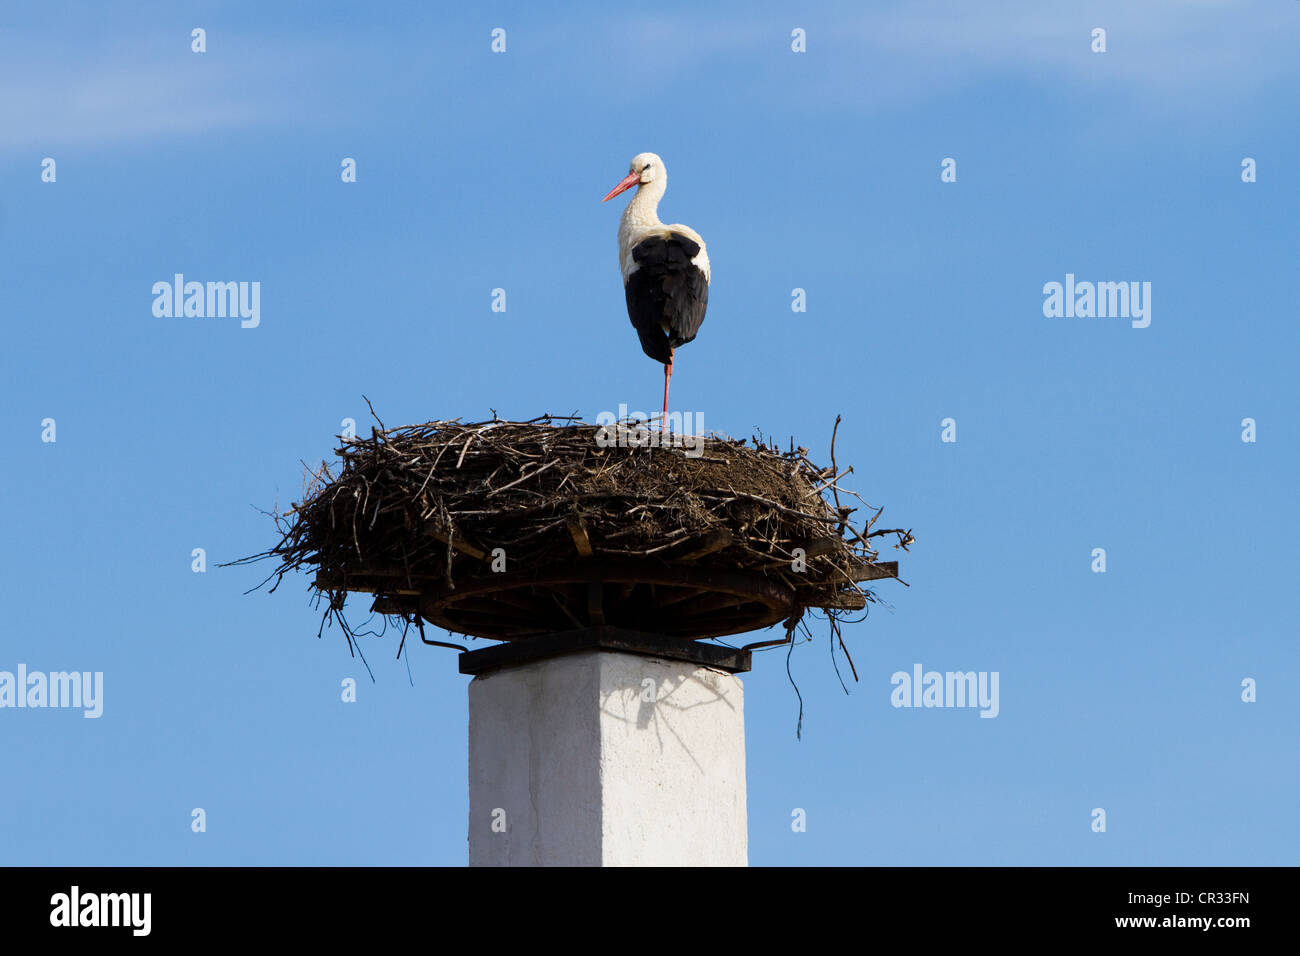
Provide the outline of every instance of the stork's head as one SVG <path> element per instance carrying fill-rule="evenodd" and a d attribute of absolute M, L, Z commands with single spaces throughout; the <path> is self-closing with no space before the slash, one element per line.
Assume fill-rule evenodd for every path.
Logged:
<path fill-rule="evenodd" d="M 649 152 L 643 152 L 634 157 L 630 164 L 628 175 L 612 190 L 605 196 L 602 202 L 606 201 L 634 186 L 643 185 L 658 181 L 662 182 L 666 177 L 666 171 L 660 157 L 656 154 Z"/>

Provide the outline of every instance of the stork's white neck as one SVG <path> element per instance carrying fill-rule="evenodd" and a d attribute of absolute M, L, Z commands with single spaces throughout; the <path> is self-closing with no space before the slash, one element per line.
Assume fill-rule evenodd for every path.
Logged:
<path fill-rule="evenodd" d="M 662 225 L 657 213 L 657 207 L 666 190 L 666 170 L 660 168 L 655 179 L 637 187 L 637 191 L 624 210 L 620 224 L 620 236 L 631 229 Z"/>

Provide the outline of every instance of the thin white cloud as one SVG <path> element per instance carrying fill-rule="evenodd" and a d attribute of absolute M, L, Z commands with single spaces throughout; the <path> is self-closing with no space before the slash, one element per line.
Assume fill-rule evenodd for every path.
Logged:
<path fill-rule="evenodd" d="M 262 117 L 258 106 L 209 80 L 179 75 L 176 69 L 167 65 L 117 64 L 52 76 L 52 71 L 27 71 L 10 62 L 0 75 L 0 122 L 6 148 L 55 147 L 88 142 L 103 143 L 169 134 L 184 134 L 214 131 L 255 122 Z"/>
<path fill-rule="evenodd" d="M 1101 0 L 1086 4 L 1045 0 L 894 0 L 888 3 L 847 7 L 835 13 L 794 8 L 778 17 L 764 11 L 736 21 L 705 11 L 611 16 L 605 27 L 601 55 L 609 62 L 628 64 L 629 82 L 690 85 L 705 69 L 738 70 L 750 95 L 782 103 L 803 100 L 804 106 L 871 110 L 905 105 L 1001 76 L 1072 90 L 1105 89 L 1144 101 L 1197 102 L 1197 98 L 1222 100 L 1300 79 L 1300 3 L 1257 0 Z M 790 30 L 796 26 L 807 30 L 803 67 L 796 74 L 772 61 L 774 57 L 790 57 Z M 1091 32 L 1097 26 L 1107 31 L 1107 53 L 1093 53 Z M 570 33 L 556 32 L 557 44 L 573 41 Z"/>
<path fill-rule="evenodd" d="M 1104 0 L 1089 4 L 1014 2 L 961 4 L 916 0 L 862 18 L 855 33 L 870 55 L 890 59 L 918 57 L 923 64 L 944 64 L 947 72 L 960 67 L 975 72 L 1006 71 L 1027 72 L 1087 83 L 1127 82 L 1139 93 L 1159 95 L 1185 89 L 1237 89 L 1298 72 L 1294 51 L 1300 22 L 1300 5 L 1226 0 Z M 1091 50 L 1093 28 L 1105 29 L 1107 52 L 1099 55 Z"/>
<path fill-rule="evenodd" d="M 0 48 L 0 150 L 9 151 L 83 144 L 108 145 L 173 136 L 200 135 L 292 120 L 298 123 L 333 119 L 342 111 L 342 104 L 323 87 L 337 81 L 340 64 L 347 64 L 346 45 L 285 44 L 241 39 L 240 47 L 191 53 L 187 34 L 165 38 L 114 44 L 111 51 L 52 50 L 49 36 L 24 39 L 10 34 Z"/>
<path fill-rule="evenodd" d="M 540 70 L 532 95 L 549 96 L 560 87 L 626 103 L 661 103 L 668 88 L 690 94 L 704 83 L 729 83 L 748 101 L 805 109 L 865 112 L 909 106 L 998 78 L 1066 92 L 1096 91 L 1169 111 L 1238 102 L 1260 91 L 1300 89 L 1300 0 L 1100 0 L 1087 4 L 1048 0 L 893 0 L 869 6 L 854 3 L 835 11 L 754 12 L 724 18 L 704 7 L 607 12 L 606 19 L 550 20 L 511 40 Z M 335 125 L 373 112 L 375 97 L 391 100 L 375 83 L 420 102 L 438 94 L 439 70 L 464 69 L 443 63 L 394 62 L 382 29 L 363 34 L 278 39 L 224 34 L 212 39 L 208 54 L 190 54 L 187 34 L 98 36 L 96 48 L 79 48 L 50 33 L 0 33 L 0 153 L 82 144 L 108 145 L 285 123 Z M 806 28 L 808 51 L 796 60 L 789 47 L 792 28 Z M 1091 28 L 1106 28 L 1109 53 L 1089 52 Z"/>

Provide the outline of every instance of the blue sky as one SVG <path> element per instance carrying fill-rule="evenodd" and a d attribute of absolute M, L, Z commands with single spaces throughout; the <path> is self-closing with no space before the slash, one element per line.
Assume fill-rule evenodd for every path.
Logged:
<path fill-rule="evenodd" d="M 304 462 L 328 457 L 345 417 L 369 427 L 363 392 L 387 423 L 577 412 L 655 406 L 661 377 L 626 321 L 614 242 L 621 201 L 599 203 L 639 150 L 659 152 L 671 172 L 663 218 L 690 224 L 707 239 L 713 274 L 708 319 L 678 360 L 673 402 L 728 434 L 792 436 L 824 459 L 835 415 L 843 414 L 836 457 L 855 466 L 852 487 L 918 538 L 881 607 L 845 634 L 863 681 L 840 691 L 823 634 L 791 659 L 806 706 L 802 742 L 782 656 L 762 654 L 746 678 L 750 849 L 752 864 L 1294 864 L 1300 839 L 1296 628 L 1297 316 L 1295 311 L 1300 4 L 1264 2 L 751 4 L 571 5 L 560 15 L 534 4 L 239 4 L 46 4 L 6 10 L 0 41 L 0 245 L 6 337 L 0 571 L 9 588 L 0 669 L 103 671 L 104 714 L 0 708 L 0 862 L 23 864 L 463 864 L 466 859 L 466 696 L 452 653 L 418 646 L 400 662 L 392 635 L 366 645 L 375 683 L 335 631 L 320 640 L 304 577 L 245 596 L 268 569 L 215 567 L 272 543 L 266 510 L 300 498 Z M 1000 674 L 1000 712 L 892 708 L 890 676 L 914 666 Z M 261 282 L 261 320 L 155 318 L 151 285 L 180 272 L 193 279 Z M 1043 316 L 1043 285 L 1081 280 L 1151 282 L 1152 322 Z M 344 677 L 359 678 L 358 703 L 339 702 Z M 340 182 L 342 158 L 357 159 L 357 183 Z M 192 28 L 207 30 L 207 53 L 190 52 Z M 492 28 L 506 29 L 506 53 L 489 51 Z M 191 833 L 192 808 L 207 811 L 207 833 Z M 190 571 L 194 547 L 207 549 L 207 573 Z M 491 312 L 491 289 L 507 290 L 507 312 Z M 1091 52 L 1093 28 L 1107 30 L 1107 52 Z M 956 159 L 957 182 L 940 182 L 944 158 Z M 807 811 L 807 832 L 791 832 L 792 809 Z M 807 53 L 791 51 L 792 29 L 806 30 Z M 806 290 L 807 312 L 791 312 L 793 288 Z M 957 422 L 957 442 L 940 441 L 944 418 Z"/>

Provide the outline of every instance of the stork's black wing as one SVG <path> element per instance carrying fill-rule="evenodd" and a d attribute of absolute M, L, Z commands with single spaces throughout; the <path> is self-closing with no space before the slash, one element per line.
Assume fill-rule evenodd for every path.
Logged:
<path fill-rule="evenodd" d="M 673 232 L 647 238 L 632 248 L 632 257 L 638 268 L 629 275 L 625 288 L 629 316 L 638 333 L 644 353 L 656 361 L 668 363 L 671 350 L 694 339 L 704 319 L 708 298 L 708 283 L 703 273 L 691 260 L 701 251 L 699 243 L 680 233 Z"/>

